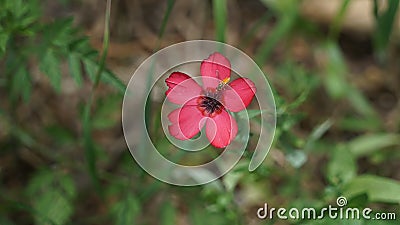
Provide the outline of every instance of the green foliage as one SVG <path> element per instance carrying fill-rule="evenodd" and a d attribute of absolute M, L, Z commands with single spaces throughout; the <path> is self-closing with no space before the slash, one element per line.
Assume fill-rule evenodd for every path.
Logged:
<path fill-rule="evenodd" d="M 192 206 L 192 210 L 190 211 L 189 216 L 191 224 L 196 225 L 200 225 L 204 224 L 204 221 L 209 221 L 216 224 L 222 224 L 220 225 L 231 224 L 235 224 L 235 221 L 230 221 L 233 223 L 228 223 L 230 222 L 223 214 L 214 212 L 210 210 L 203 207 L 196 206 Z"/>
<path fill-rule="evenodd" d="M 58 144 L 61 145 L 70 145 L 74 144 L 75 140 L 75 139 L 74 135 L 72 131 L 58 124 L 54 124 L 45 128 L 46 132 L 53 140 L 57 140 Z"/>
<path fill-rule="evenodd" d="M 293 28 L 295 24 L 298 19 L 298 6 L 299 2 L 292 0 L 274 1 L 268 0 L 264 0 L 261 2 L 272 8 L 279 17 L 278 23 L 267 38 L 266 37 L 256 54 L 255 58 L 258 65 L 264 64 L 269 57 L 275 47 L 283 38 L 283 37 L 288 36 L 289 33 Z"/>
<path fill-rule="evenodd" d="M 83 82 L 82 79 L 81 61 L 80 61 L 78 56 L 75 54 L 72 54 L 68 55 L 68 62 L 70 70 L 70 73 L 74 80 L 78 86 L 81 86 Z"/>
<path fill-rule="evenodd" d="M 32 84 L 31 74 L 29 72 L 32 66 L 31 61 L 36 59 L 40 69 L 49 79 L 51 85 L 57 92 L 61 92 L 61 82 L 63 74 L 60 69 L 61 64 L 67 59 L 70 67 L 70 74 L 77 84 L 81 86 L 83 78 L 82 76 L 81 63 L 85 67 L 90 79 L 94 80 L 93 72 L 99 64 L 97 62 L 97 53 L 89 44 L 86 38 L 79 35 L 78 30 L 73 27 L 73 21 L 71 18 L 65 19 L 58 19 L 50 23 L 44 23 L 40 21 L 40 9 L 37 0 L 6 0 L 1 2 L 0 23 L 0 56 L 4 56 L 0 60 L 4 62 L 6 67 L 5 74 L 7 78 L 6 83 L 9 88 L 10 96 L 14 101 L 21 97 L 27 101 L 30 95 Z M 116 87 L 123 93 L 125 89 L 124 84 L 113 74 L 107 70 L 103 70 L 103 81 Z"/>
<path fill-rule="evenodd" d="M 170 15 L 175 3 L 175 0 L 168 0 L 167 3 L 167 9 L 164 15 L 163 22 L 162 20 L 161 28 L 159 30 L 158 37 L 161 39 L 163 37 L 168 20 L 170 16 Z"/>
<path fill-rule="evenodd" d="M 73 201 L 76 196 L 76 190 L 72 178 L 67 175 L 46 170 L 37 172 L 33 178 L 31 179 L 27 188 L 27 195 L 30 200 L 35 211 L 35 224 L 46 224 L 50 221 L 53 224 L 62 225 L 68 222 L 74 210 Z"/>
<path fill-rule="evenodd" d="M 325 218 L 321 220 L 311 221 L 307 223 L 303 223 L 303 224 L 308 225 L 395 225 L 396 221 L 375 220 L 367 220 L 363 219 L 357 220 L 342 220 Z"/>
<path fill-rule="evenodd" d="M 349 5 L 350 1 L 351 0 L 343 0 L 340 8 L 334 19 L 330 28 L 329 35 L 332 39 L 336 39 L 338 36 L 340 29 L 342 23 L 344 18 L 345 13 Z"/>
<path fill-rule="evenodd" d="M 160 212 L 161 224 L 164 225 L 173 225 L 177 223 L 177 219 L 176 210 L 175 208 L 170 201 L 166 201 L 160 208 Z"/>
<path fill-rule="evenodd" d="M 388 4 L 388 8 L 381 12 L 379 10 L 380 5 L 383 1 L 374 0 L 374 13 L 376 21 L 376 30 L 374 33 L 374 41 L 375 47 L 378 52 L 378 54 L 382 54 L 384 50 L 388 47 L 390 37 L 393 29 L 393 25 L 394 25 L 397 12 L 398 11 L 399 1 L 395 0 L 388 0 L 384 1 Z"/>
<path fill-rule="evenodd" d="M 347 66 L 345 65 L 345 61 L 339 48 L 336 44 L 337 43 L 329 42 L 324 46 L 322 46 L 321 52 L 323 52 L 327 55 L 325 60 L 326 64 L 324 73 L 325 77 L 324 81 L 329 95 L 333 98 L 336 99 L 346 96 L 348 88 L 348 83 L 346 79 L 347 70 Z"/>
<path fill-rule="evenodd" d="M 330 182 L 335 185 L 339 185 L 346 184 L 356 176 L 356 163 L 355 158 L 349 150 L 342 145 L 339 145 L 334 151 L 328 165 L 327 177 Z"/>
<path fill-rule="evenodd" d="M 362 194 L 367 194 L 369 201 L 374 202 L 380 202 L 400 204 L 400 182 L 396 180 L 386 178 L 373 175 L 360 175 L 352 180 L 352 181 L 348 183 L 344 189 L 344 194 L 350 198 Z"/>
<path fill-rule="evenodd" d="M 369 134 L 357 137 L 350 142 L 348 144 L 350 150 L 354 155 L 358 157 L 367 155 L 375 151 L 378 151 L 388 147 L 396 146 L 400 146 L 400 137 L 396 134 L 385 133 L 381 134 Z"/>
<path fill-rule="evenodd" d="M 337 44 L 333 42 L 328 42 L 322 46 L 320 50 L 322 59 L 323 59 L 324 67 L 322 72 L 324 76 L 324 84 L 329 95 L 334 99 L 345 99 L 350 102 L 353 108 L 360 114 L 372 121 L 376 120 L 376 114 L 374 110 L 370 104 L 360 91 L 349 83 L 346 76 L 348 73 L 347 65 L 345 64 L 345 60 Z"/>
<path fill-rule="evenodd" d="M 216 36 L 216 40 L 221 42 L 225 42 L 225 33 L 227 24 L 226 19 L 227 21 L 227 1 L 225 0 L 213 0 L 213 13 L 215 24 Z"/>
<path fill-rule="evenodd" d="M 140 206 L 138 200 L 131 194 L 127 194 L 124 199 L 121 199 L 112 206 L 111 211 L 113 217 L 116 225 L 134 224 L 137 219 L 139 215 Z"/>
<path fill-rule="evenodd" d="M 97 103 L 96 111 L 93 113 L 92 118 L 92 125 L 93 129 L 104 129 L 109 128 L 119 122 L 120 111 L 115 111 L 115 109 L 121 108 L 122 102 L 121 96 L 119 94 L 115 94 L 113 95 L 109 95 L 105 97 L 98 100 Z"/>
<path fill-rule="evenodd" d="M 40 62 L 40 69 L 49 77 L 50 81 L 50 82 L 56 91 L 60 92 L 61 90 L 61 76 L 60 63 L 54 52 L 52 50 L 48 50 L 44 55 L 41 61 Z"/>
<path fill-rule="evenodd" d="M 30 96 L 31 90 L 32 89 L 31 78 L 27 69 L 25 66 L 20 66 L 15 73 L 11 83 L 10 90 L 10 99 L 16 101 L 20 95 L 25 101 L 28 101 Z"/>

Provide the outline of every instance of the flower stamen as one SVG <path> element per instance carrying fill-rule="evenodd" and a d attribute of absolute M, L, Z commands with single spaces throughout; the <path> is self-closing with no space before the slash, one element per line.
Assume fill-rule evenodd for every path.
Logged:
<path fill-rule="evenodd" d="M 220 92 L 218 91 L 207 91 L 204 96 L 200 96 L 198 102 L 198 106 L 200 110 L 203 114 L 205 116 L 213 117 L 216 115 L 220 114 L 224 108 L 224 107 L 220 101 Z"/>

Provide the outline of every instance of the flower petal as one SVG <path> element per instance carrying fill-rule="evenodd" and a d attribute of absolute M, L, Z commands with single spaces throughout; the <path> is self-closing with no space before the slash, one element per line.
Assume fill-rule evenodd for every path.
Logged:
<path fill-rule="evenodd" d="M 178 108 L 171 112 L 168 116 L 171 123 L 168 128 L 171 135 L 180 140 L 186 140 L 191 138 L 197 134 L 201 129 L 204 124 L 202 120 L 204 117 L 200 111 L 198 110 L 197 106 L 188 105 L 184 105 L 182 108 Z"/>
<path fill-rule="evenodd" d="M 235 138 L 238 130 L 237 124 L 236 122 L 227 111 L 223 110 L 221 113 L 216 116 L 212 118 L 207 118 L 206 127 L 206 135 L 210 142 L 213 146 L 219 148 L 223 148 L 229 145 L 231 141 Z"/>
<path fill-rule="evenodd" d="M 194 98 L 199 96 L 202 90 L 195 80 L 194 81 L 191 77 L 184 73 L 178 72 L 173 72 L 165 81 L 168 87 L 168 90 L 166 91 L 166 95 L 169 101 L 176 104 L 184 104 L 190 100 Z"/>
<path fill-rule="evenodd" d="M 249 105 L 253 98 L 256 92 L 256 88 L 255 85 L 250 79 L 246 78 L 239 78 L 230 83 L 226 90 L 224 90 L 223 97 L 223 103 L 225 107 L 229 110 L 233 112 L 238 112 L 244 109 Z"/>
<path fill-rule="evenodd" d="M 218 52 L 214 52 L 216 53 L 211 54 L 208 58 L 202 61 L 200 71 L 203 78 L 203 83 L 204 89 L 211 88 L 216 88 L 221 81 L 225 81 L 228 78 L 230 78 L 231 70 L 231 65 L 229 60 L 220 53 Z M 209 77 L 216 78 L 218 79 L 204 79 L 204 77 Z"/>

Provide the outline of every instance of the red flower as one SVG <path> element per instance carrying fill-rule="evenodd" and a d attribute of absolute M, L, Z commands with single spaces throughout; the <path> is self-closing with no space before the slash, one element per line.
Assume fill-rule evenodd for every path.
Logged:
<path fill-rule="evenodd" d="M 202 76 L 203 88 L 196 81 L 186 74 L 179 72 L 174 72 L 165 80 L 168 87 L 166 94 L 169 101 L 173 103 L 182 105 L 182 107 L 174 110 L 168 116 L 171 123 L 168 128 L 171 135 L 180 140 L 187 140 L 195 136 L 202 128 L 205 123 L 206 129 L 206 135 L 212 145 L 218 148 L 225 148 L 235 138 L 238 129 L 236 122 L 226 109 L 232 112 L 238 112 L 246 108 L 252 100 L 256 91 L 256 87 L 250 79 L 244 78 L 239 78 L 229 83 L 231 72 L 230 64 L 229 60 L 216 51 L 201 63 L 200 72 Z"/>

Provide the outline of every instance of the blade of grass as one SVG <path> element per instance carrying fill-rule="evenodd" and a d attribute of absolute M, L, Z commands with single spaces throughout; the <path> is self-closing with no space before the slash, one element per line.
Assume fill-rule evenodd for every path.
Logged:
<path fill-rule="evenodd" d="M 167 8 L 163 18 L 161 26 L 159 31 L 158 36 L 157 44 L 153 52 L 156 52 L 160 47 L 162 38 L 163 38 L 167 24 L 168 21 L 170 17 L 170 15 L 175 3 L 175 0 L 168 0 L 167 3 Z M 152 104 L 151 99 L 149 96 L 146 100 L 145 105 L 145 122 L 146 126 L 151 128 L 151 117 L 150 113 L 152 108 Z M 152 81 L 153 81 L 153 77 L 151 76 L 152 72 L 154 69 L 154 63 L 151 67 L 150 72 L 148 77 L 147 75 L 146 86 L 146 90 L 150 90 Z M 147 129 L 151 133 L 153 130 Z M 146 134 L 142 132 L 143 138 L 145 134 L 146 136 Z"/>
<path fill-rule="evenodd" d="M 96 166 L 96 150 L 91 134 L 92 129 L 91 124 L 91 120 L 90 116 L 91 114 L 92 98 L 91 96 L 84 109 L 83 116 L 83 143 L 85 150 L 85 156 L 87 164 L 88 171 L 94 186 L 96 190 L 100 195 L 102 192 L 100 187 L 100 183 L 98 174 Z"/>
<path fill-rule="evenodd" d="M 376 23 L 376 32 L 374 32 L 374 41 L 375 47 L 379 54 L 381 54 L 386 48 L 389 42 L 389 39 L 392 32 L 395 19 L 399 3 L 399 1 L 397 0 L 391 0 L 387 1 L 388 6 L 387 8 L 384 12 L 380 13 L 378 11 L 379 5 L 379 1 L 375 0 L 374 1 L 374 12 Z"/>
<path fill-rule="evenodd" d="M 220 42 L 225 42 L 225 30 L 226 26 L 227 6 L 227 1 L 225 0 L 213 0 L 213 13 L 215 26 L 216 32 L 216 40 Z"/>
<path fill-rule="evenodd" d="M 290 11 L 287 15 L 283 15 L 279 20 L 278 24 L 276 26 L 272 31 L 269 36 L 265 39 L 256 55 L 256 62 L 259 66 L 263 64 L 269 57 L 272 51 L 277 44 L 291 29 L 295 23 L 297 16 L 296 12 L 290 13 Z"/>
<path fill-rule="evenodd" d="M 121 94 L 124 94 L 125 90 L 126 90 L 126 86 L 122 81 L 106 68 L 103 68 L 103 69 L 100 80 L 115 87 Z M 97 69 L 98 64 L 94 60 L 90 59 L 83 59 L 83 62 L 88 73 L 90 78 L 94 81 L 96 79 Z"/>
<path fill-rule="evenodd" d="M 382 149 L 394 146 L 399 146 L 400 144 L 400 137 L 398 134 L 386 133 L 379 133 L 375 134 L 368 134 L 361 136 L 358 137 L 349 142 L 348 145 L 351 152 L 357 157 L 364 156 L 376 151 L 382 150 Z"/>
<path fill-rule="evenodd" d="M 336 40 L 338 36 L 342 23 L 344 18 L 345 12 L 346 12 L 350 2 L 350 0 L 343 0 L 341 6 L 330 27 L 329 33 L 329 37 L 334 40 Z"/>
<path fill-rule="evenodd" d="M 141 132 L 141 137 L 144 138 L 153 133 L 154 131 L 152 124 L 151 115 L 152 110 L 153 106 L 150 95 L 149 97 L 148 95 L 145 101 L 144 118 L 145 126 L 148 128 Z M 161 41 L 164 35 L 167 24 L 170 17 L 170 15 L 175 3 L 175 0 L 168 0 L 167 3 L 167 8 L 163 18 L 161 26 L 158 35 L 158 39 L 155 47 L 153 51 L 154 52 L 155 52 L 159 49 L 161 45 Z M 155 68 L 155 63 L 157 62 L 152 61 L 148 76 L 147 75 L 145 86 L 145 90 L 150 90 L 152 85 L 151 85 L 153 81 L 153 72 Z M 146 145 L 139 144 L 137 151 L 141 153 L 145 153 L 146 151 Z M 145 171 L 144 173 L 143 169 L 141 175 L 145 176 Z"/>
<path fill-rule="evenodd" d="M 267 21 L 271 19 L 273 14 L 272 14 L 269 12 L 267 12 L 255 23 L 245 35 L 243 39 L 241 41 L 239 45 L 239 46 L 244 47 L 249 44 L 249 43 L 254 37 L 256 33 Z"/>
<path fill-rule="evenodd" d="M 356 111 L 370 120 L 378 118 L 374 109 L 359 89 L 348 82 L 347 74 L 349 73 L 344 56 L 337 43 L 332 41 L 327 41 L 321 48 L 321 52 L 326 55 L 327 59 L 324 71 L 325 76 L 323 81 L 326 89 L 330 97 L 335 100 L 340 99 L 345 99 L 351 103 L 351 105 Z"/>
<path fill-rule="evenodd" d="M 168 0 L 167 3 L 167 8 L 163 18 L 162 22 L 158 35 L 159 40 L 161 40 L 164 34 L 166 26 L 172 10 L 174 6 L 175 2 L 175 0 Z"/>
<path fill-rule="evenodd" d="M 327 120 L 315 127 L 309 136 L 304 147 L 304 151 L 307 152 L 311 151 L 315 145 L 316 142 L 331 128 L 334 122 L 333 123 L 332 119 L 327 119 Z"/>
<path fill-rule="evenodd" d="M 83 116 L 83 140 L 85 151 L 85 155 L 87 162 L 88 170 L 91 178 L 96 190 L 100 196 L 104 196 L 102 190 L 100 186 L 100 182 L 96 165 L 96 149 L 91 135 L 92 133 L 91 109 L 95 95 L 95 91 L 99 83 L 105 64 L 105 60 L 107 55 L 109 43 L 109 29 L 111 6 L 111 0 L 107 0 L 106 4 L 105 27 L 104 31 L 103 40 L 102 52 L 100 60 L 99 65 L 88 101 L 84 109 Z"/>
<path fill-rule="evenodd" d="M 107 55 L 109 44 L 109 33 L 110 35 L 109 28 L 110 19 L 111 7 L 111 0 L 107 0 L 106 5 L 106 9 L 105 22 L 104 26 L 105 26 L 103 37 L 103 41 L 102 52 L 99 64 L 99 66 L 95 79 L 93 86 L 95 88 L 97 87 L 101 77 L 101 75 L 104 69 L 105 64 L 105 60 Z"/>

